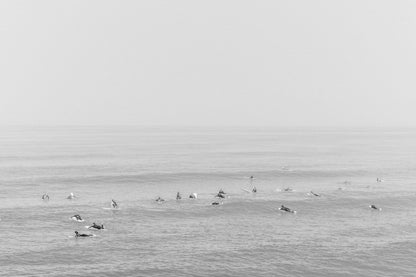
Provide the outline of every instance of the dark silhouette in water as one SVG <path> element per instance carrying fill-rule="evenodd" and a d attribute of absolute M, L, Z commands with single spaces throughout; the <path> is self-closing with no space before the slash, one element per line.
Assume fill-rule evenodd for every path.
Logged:
<path fill-rule="evenodd" d="M 182 198 L 179 192 L 177 192 L 176 199 L 177 200 L 183 199 Z"/>
<path fill-rule="evenodd" d="M 368 206 L 372 209 L 375 210 L 381 210 L 381 208 L 379 208 L 372 204 L 373 205 Z"/>
<path fill-rule="evenodd" d="M 77 220 L 78 221 L 82 221 L 82 219 L 80 215 L 77 214 L 73 216 L 70 218 Z"/>
<path fill-rule="evenodd" d="M 221 193 L 218 193 L 216 196 L 216 197 L 221 198 L 225 198 L 225 195 Z"/>
<path fill-rule="evenodd" d="M 112 198 L 111 203 L 112 208 L 118 208 L 118 205 Z"/>
<path fill-rule="evenodd" d="M 312 190 L 310 193 L 315 196 L 319 197 L 322 196 L 318 194 L 313 192 Z"/>
<path fill-rule="evenodd" d="M 279 208 L 279 210 L 289 212 L 291 213 L 295 213 L 296 212 L 290 209 L 290 208 L 283 206 L 285 205 L 280 205 L 282 206 Z"/>
<path fill-rule="evenodd" d="M 154 201 L 159 202 L 164 202 L 165 200 L 160 197 L 159 197 Z"/>
<path fill-rule="evenodd" d="M 91 237 L 94 235 L 90 234 L 81 234 L 77 231 L 75 231 L 75 237 Z"/>
<path fill-rule="evenodd" d="M 87 228 L 91 228 L 99 230 L 104 229 L 104 225 L 102 224 L 103 225 L 98 225 L 95 223 L 93 223 L 93 225 Z"/>

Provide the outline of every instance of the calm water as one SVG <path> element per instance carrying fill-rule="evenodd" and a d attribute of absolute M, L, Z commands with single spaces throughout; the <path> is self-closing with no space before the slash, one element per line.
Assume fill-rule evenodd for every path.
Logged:
<path fill-rule="evenodd" d="M 55 128 L 3 127 L 0 132 L 0 276 L 416 276 L 416 130 L 382 130 L 238 129 L 95 127 L 61 127 Z M 230 197 L 219 206 L 212 206 L 215 194 L 222 187 Z M 103 223 L 107 229 L 103 231 L 89 231 L 84 227 L 92 222 Z M 97 234 L 94 238 L 74 239 L 74 230 Z M 250 188 L 249 177 L 255 175 L 254 185 L 259 189 L 257 195 L 243 191 Z M 282 204 L 297 210 L 297 214 L 282 213 L 277 209 Z M 108 210 L 111 198 L 119 202 L 120 210 Z M 86 222 L 80 223 L 68 219 L 75 214 L 80 214 Z M 198 192 L 199 199 L 186 199 L 191 192 Z M 47 203 L 41 200 L 42 193 L 48 193 L 51 198 Z M 382 211 L 369 210 L 370 203 L 380 206 Z M 175 197 L 177 190 L 186 198 L 176 202 Z M 65 199 L 70 192 L 80 197 L 75 200 Z M 153 200 L 159 196 L 167 200 L 160 205 Z M 307 194 L 312 190 L 323 195 L 317 198 Z M 295 192 L 281 192 L 286 187 L 294 188 Z M 385 182 L 376 182 L 376 177 L 382 178 Z"/>

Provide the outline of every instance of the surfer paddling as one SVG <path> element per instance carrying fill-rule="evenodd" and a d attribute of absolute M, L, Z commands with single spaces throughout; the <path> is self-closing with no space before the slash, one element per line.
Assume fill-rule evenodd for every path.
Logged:
<path fill-rule="evenodd" d="M 381 211 L 381 208 L 379 208 L 372 204 L 372 205 L 369 206 L 370 208 L 374 210 L 378 210 Z"/>
<path fill-rule="evenodd" d="M 297 212 L 289 208 L 284 206 L 285 205 L 281 205 L 281 208 L 280 206 L 279 210 L 291 213 L 295 213 Z"/>
<path fill-rule="evenodd" d="M 322 196 L 318 194 L 313 192 L 314 191 L 310 191 L 311 194 L 317 197 L 318 197 Z"/>
<path fill-rule="evenodd" d="M 76 238 L 81 237 L 92 237 L 95 235 L 91 234 L 81 234 L 77 231 L 75 231 L 75 236 Z"/>

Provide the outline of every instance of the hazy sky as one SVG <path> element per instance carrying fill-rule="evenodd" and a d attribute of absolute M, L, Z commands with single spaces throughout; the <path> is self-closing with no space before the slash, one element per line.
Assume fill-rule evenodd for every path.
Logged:
<path fill-rule="evenodd" d="M 150 125 L 196 125 L 357 126 L 416 125 L 416 1 L 333 1 L 290 0 L 256 1 L 198 0 L 180 1 L 72 1 L 30 1 L 2 0 L 0 6 L 0 124 L 127 124 Z"/>

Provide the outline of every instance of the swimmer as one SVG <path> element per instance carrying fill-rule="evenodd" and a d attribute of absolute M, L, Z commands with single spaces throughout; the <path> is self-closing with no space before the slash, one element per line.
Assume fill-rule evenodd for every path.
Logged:
<path fill-rule="evenodd" d="M 183 199 L 182 198 L 179 192 L 177 192 L 176 199 L 177 200 Z"/>
<path fill-rule="evenodd" d="M 252 192 L 254 193 L 258 192 L 257 191 L 256 187 L 253 187 Z"/>
<path fill-rule="evenodd" d="M 291 213 L 295 213 L 296 212 L 290 209 L 290 208 L 283 206 L 285 205 L 280 205 L 282 206 L 279 208 L 279 210 L 289 212 Z"/>
<path fill-rule="evenodd" d="M 77 221 L 83 221 L 83 220 L 80 215 L 77 214 L 73 216 L 70 218 Z"/>
<path fill-rule="evenodd" d="M 113 200 L 111 200 L 111 207 L 116 209 L 117 207 L 118 209 L 118 204 Z"/>
<path fill-rule="evenodd" d="M 42 197 L 43 200 L 49 200 L 49 195 L 48 194 L 44 194 Z"/>
<path fill-rule="evenodd" d="M 319 197 L 322 196 L 318 194 L 313 192 L 312 190 L 310 193 L 315 196 Z"/>
<path fill-rule="evenodd" d="M 372 204 L 372 205 L 369 206 L 370 208 L 376 210 L 380 210 L 381 212 L 381 208 L 379 208 Z"/>
<path fill-rule="evenodd" d="M 159 202 L 164 202 L 165 200 L 160 197 L 159 197 L 154 201 Z"/>
<path fill-rule="evenodd" d="M 79 231 L 75 231 L 75 237 L 91 237 L 95 236 L 91 234 L 81 234 L 77 232 Z"/>
<path fill-rule="evenodd" d="M 69 196 L 68 195 L 67 199 L 73 199 L 77 197 L 71 192 Z"/>
<path fill-rule="evenodd" d="M 193 199 L 197 199 L 197 193 L 193 193 L 189 195 L 189 198 Z"/>
<path fill-rule="evenodd" d="M 103 225 L 98 225 L 95 223 L 93 223 L 93 225 L 88 227 L 90 230 L 91 228 L 94 229 L 100 230 L 104 229 L 104 225 L 102 224 Z"/>

